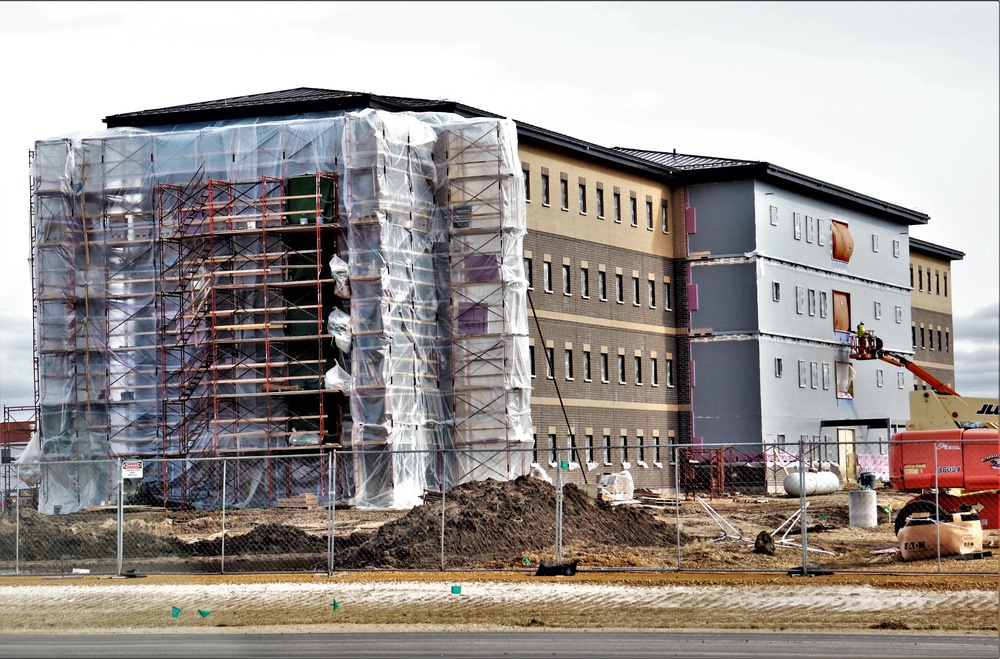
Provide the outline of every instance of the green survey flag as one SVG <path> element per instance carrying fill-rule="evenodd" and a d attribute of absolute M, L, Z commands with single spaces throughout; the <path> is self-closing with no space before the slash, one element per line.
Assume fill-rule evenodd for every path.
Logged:
<path fill-rule="evenodd" d="M 203 618 L 208 616 L 212 612 L 206 610 L 198 609 L 198 612 Z"/>
<path fill-rule="evenodd" d="M 333 599 L 332 604 L 332 608 L 335 612 L 339 607 L 339 604 L 336 599 Z"/>
<path fill-rule="evenodd" d="M 181 608 L 174 606 L 173 605 L 171 614 L 173 618 L 178 618 L 179 615 L 181 611 Z"/>

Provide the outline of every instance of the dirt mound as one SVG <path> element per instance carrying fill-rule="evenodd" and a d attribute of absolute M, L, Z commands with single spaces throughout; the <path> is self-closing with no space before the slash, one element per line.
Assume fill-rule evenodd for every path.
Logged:
<path fill-rule="evenodd" d="M 556 490 L 552 484 L 528 476 L 509 481 L 488 480 L 465 483 L 447 492 L 444 509 L 445 527 L 445 568 L 482 567 L 505 556 L 517 559 L 542 552 L 552 552 L 555 546 Z M 414 508 L 402 518 L 384 525 L 373 534 L 354 533 L 344 541 L 338 540 L 334 566 L 341 569 L 372 567 L 411 569 L 435 569 L 441 566 L 441 500 L 437 498 Z M 565 546 L 586 543 L 592 552 L 613 552 L 632 547 L 660 547 L 676 543 L 675 528 L 657 520 L 644 509 L 624 506 L 614 507 L 606 502 L 594 499 L 571 483 L 563 487 L 563 542 Z"/>
<path fill-rule="evenodd" d="M 262 524 L 246 534 L 234 536 L 227 536 L 225 550 L 227 555 L 307 554 L 327 552 L 327 539 L 310 535 L 299 529 L 279 524 Z M 220 556 L 222 552 L 222 538 L 202 540 L 189 544 L 185 549 L 189 555 L 207 557 Z"/>

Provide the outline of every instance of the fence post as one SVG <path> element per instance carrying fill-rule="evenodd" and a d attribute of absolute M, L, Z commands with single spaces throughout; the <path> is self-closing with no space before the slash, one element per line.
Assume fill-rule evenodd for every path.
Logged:
<path fill-rule="evenodd" d="M 441 522 L 440 543 L 440 557 L 441 571 L 445 571 L 445 509 L 447 485 L 445 481 L 446 477 L 446 454 L 447 449 L 442 449 L 440 463 L 441 472 L 439 481 L 442 493 Z"/>
<path fill-rule="evenodd" d="M 668 446 L 674 457 L 674 475 L 675 497 L 677 501 L 675 508 L 675 529 L 675 540 L 677 555 L 677 564 L 676 568 L 678 572 L 681 570 L 681 522 L 680 518 L 681 496 L 681 491 L 679 481 L 679 475 L 681 467 L 680 456 L 681 450 L 679 446 Z"/>
<path fill-rule="evenodd" d="M 20 529 L 20 486 L 21 482 L 20 471 L 20 465 L 15 465 L 15 482 L 17 491 L 15 510 L 15 575 L 20 575 L 19 564 Z"/>
<path fill-rule="evenodd" d="M 227 459 L 223 457 L 222 468 L 222 501 L 221 522 L 220 573 L 225 574 L 225 553 L 226 531 L 226 512 L 227 490 Z"/>
<path fill-rule="evenodd" d="M 933 447 L 934 451 L 935 492 L 935 510 L 933 515 L 935 519 L 937 550 L 937 570 L 940 574 L 942 567 L 941 562 L 940 527 L 942 520 L 940 516 L 939 491 L 940 493 L 939 482 L 938 451 L 940 444 L 936 440 Z"/>
<path fill-rule="evenodd" d="M 117 576 L 123 576 L 123 528 L 124 518 L 123 504 L 124 499 L 123 492 L 124 488 L 123 467 L 123 458 L 118 458 L 117 464 L 118 470 L 117 474 L 118 490 L 117 523 Z"/>
<path fill-rule="evenodd" d="M 556 455 L 556 515 L 555 562 L 559 566 L 562 562 L 563 500 L 562 477 L 562 464 L 558 449 Z"/>
<path fill-rule="evenodd" d="M 800 496 L 800 523 L 801 533 L 802 575 L 808 576 L 807 544 L 808 546 L 807 531 L 808 522 L 807 517 L 806 482 L 806 469 L 804 459 L 804 444 L 800 435 L 799 446 L 799 474 Z"/>
<path fill-rule="evenodd" d="M 327 482 L 328 514 L 328 566 L 327 570 L 328 576 L 332 576 L 334 561 L 334 542 L 336 491 L 335 486 L 335 458 L 336 450 L 334 449 L 327 454 L 328 459 L 327 472 L 328 484 Z"/>

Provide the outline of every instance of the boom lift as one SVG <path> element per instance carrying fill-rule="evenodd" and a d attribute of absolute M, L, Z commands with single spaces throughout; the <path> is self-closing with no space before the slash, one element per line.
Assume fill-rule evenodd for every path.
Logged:
<path fill-rule="evenodd" d="M 996 528 L 1000 522 L 1000 401 L 981 398 L 963 398 L 953 389 L 901 354 L 885 350 L 881 339 L 868 331 L 864 336 L 852 335 L 850 358 L 859 361 L 878 359 L 908 370 L 925 382 L 932 389 L 910 392 L 910 417 L 905 430 L 891 436 L 889 448 L 889 483 L 897 490 L 919 493 L 899 510 L 893 525 L 897 534 L 913 513 L 927 513 L 938 520 L 951 519 L 950 513 L 976 510 L 984 528 Z"/>

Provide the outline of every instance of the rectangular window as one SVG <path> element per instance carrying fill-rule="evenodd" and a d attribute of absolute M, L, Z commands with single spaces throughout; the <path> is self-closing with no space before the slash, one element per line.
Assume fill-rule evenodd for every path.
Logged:
<path fill-rule="evenodd" d="M 635 385 L 639 386 L 643 384 L 642 373 L 642 360 L 641 356 L 634 356 Z"/>
<path fill-rule="evenodd" d="M 811 216 L 805 215 L 806 231 L 806 242 L 811 244 L 813 242 L 814 234 L 814 228 L 813 219 Z"/>
<path fill-rule="evenodd" d="M 560 206 L 562 210 L 569 210 L 568 199 L 568 180 L 561 178 L 560 181 L 560 198 L 561 206 Z"/>
<path fill-rule="evenodd" d="M 657 358 L 651 358 L 650 361 L 651 385 L 655 387 L 659 387 L 658 377 L 659 379 L 658 368 L 658 362 Z"/>
<path fill-rule="evenodd" d="M 599 219 L 604 219 L 604 191 L 602 188 L 598 187 L 596 191 L 597 215 Z"/>
<path fill-rule="evenodd" d="M 637 462 L 641 465 L 645 465 L 645 456 L 644 437 L 641 435 L 637 435 L 636 439 L 637 455 Z"/>
<path fill-rule="evenodd" d="M 815 316 L 817 312 L 817 304 L 816 291 L 812 289 L 809 289 L 807 294 L 808 298 L 808 315 Z"/>
<path fill-rule="evenodd" d="M 629 462 L 628 450 L 627 439 L 627 435 L 620 435 L 621 449 L 621 459 L 623 465 Z"/>
<path fill-rule="evenodd" d="M 828 297 L 826 291 L 820 291 L 820 318 L 826 318 L 828 314 Z"/>
<path fill-rule="evenodd" d="M 589 298 L 589 269 L 585 267 L 581 267 L 580 273 L 581 295 L 584 298 Z"/>
<path fill-rule="evenodd" d="M 551 347 L 545 347 L 546 363 L 546 375 L 547 379 L 553 379 L 554 353 L 554 349 Z"/>
<path fill-rule="evenodd" d="M 920 348 L 922 349 L 926 349 L 925 336 L 925 328 L 921 327 L 919 331 L 920 341 Z"/>
<path fill-rule="evenodd" d="M 938 346 L 938 350 L 941 351 L 942 349 L 942 332 L 939 328 L 937 331 Z"/>
<path fill-rule="evenodd" d="M 879 236 L 876 234 L 872 234 L 872 251 L 878 254 L 879 250 Z"/>
<path fill-rule="evenodd" d="M 588 464 L 593 463 L 594 459 L 594 439 L 592 434 L 586 434 L 586 440 L 585 459 Z"/>
<path fill-rule="evenodd" d="M 800 315 L 804 313 L 805 297 L 805 289 L 800 286 L 796 286 L 795 293 L 796 291 L 796 313 Z"/>
<path fill-rule="evenodd" d="M 656 308 L 655 291 L 655 281 L 651 279 L 647 282 L 649 305 L 650 308 Z"/>
<path fill-rule="evenodd" d="M 555 466 L 557 463 L 557 450 L 556 437 L 553 433 L 548 435 L 549 451 L 549 461 L 551 465 Z"/>
<path fill-rule="evenodd" d="M 635 196 L 630 196 L 629 202 L 630 206 L 630 223 L 632 227 L 637 227 L 637 201 Z"/>
<path fill-rule="evenodd" d="M 602 383 L 609 383 L 609 362 L 607 353 L 601 353 L 600 357 L 601 379 Z"/>
<path fill-rule="evenodd" d="M 529 345 L 529 359 L 530 377 L 536 377 L 536 369 L 535 350 L 533 345 Z"/>
<path fill-rule="evenodd" d="M 547 261 L 543 261 L 543 282 L 544 292 L 548 293 L 552 293 L 552 279 L 551 262 Z"/>
<path fill-rule="evenodd" d="M 780 379 L 783 375 L 783 362 L 782 358 L 775 358 L 775 364 L 774 362 L 775 370 L 775 377 Z"/>
<path fill-rule="evenodd" d="M 877 301 L 874 304 L 874 318 L 877 320 L 881 319 L 881 303 Z"/>
<path fill-rule="evenodd" d="M 584 377 L 585 381 L 590 382 L 592 378 L 591 369 L 591 351 L 585 350 L 583 353 L 583 367 Z"/>
<path fill-rule="evenodd" d="M 619 384 L 625 384 L 625 356 L 620 354 L 618 357 L 618 380 Z"/>
<path fill-rule="evenodd" d="M 943 276 L 943 294 L 946 298 L 948 295 L 947 274 L 946 272 Z"/>
<path fill-rule="evenodd" d="M 613 192 L 613 205 L 614 221 L 617 223 L 621 223 L 622 220 L 621 215 L 621 198 L 619 192 Z"/>
<path fill-rule="evenodd" d="M 525 275 L 527 282 L 527 288 L 533 290 L 533 283 L 532 258 L 524 258 L 524 265 Z"/>
<path fill-rule="evenodd" d="M 935 270 L 935 291 L 937 295 L 940 295 L 941 291 L 940 286 L 940 277 L 939 273 Z"/>
<path fill-rule="evenodd" d="M 823 228 L 823 222 L 821 218 L 816 218 L 817 243 L 820 247 L 825 245 L 825 234 Z"/>
<path fill-rule="evenodd" d="M 803 360 L 798 360 L 798 383 L 800 388 L 806 388 L 806 383 L 807 375 L 806 362 Z"/>
<path fill-rule="evenodd" d="M 905 389 L 905 377 L 902 371 L 897 372 L 897 385 L 898 389 Z"/>
<path fill-rule="evenodd" d="M 950 352 L 950 341 L 949 330 L 945 329 L 945 350 L 946 352 Z"/>
<path fill-rule="evenodd" d="M 833 291 L 833 325 L 835 331 L 848 332 L 852 331 L 850 308 L 850 294 L 840 291 Z"/>
<path fill-rule="evenodd" d="M 542 173 L 541 178 L 541 187 L 542 203 L 545 207 L 550 205 L 550 196 L 549 175 L 545 173 Z"/>
<path fill-rule="evenodd" d="M 853 385 L 853 370 L 850 363 L 837 361 L 835 365 L 836 370 L 835 374 L 836 384 L 837 398 L 842 399 L 852 399 L 854 390 Z"/>
<path fill-rule="evenodd" d="M 933 328 L 928 328 L 927 332 L 928 334 L 928 349 L 932 351 L 934 350 L 934 332 Z"/>
<path fill-rule="evenodd" d="M 669 225 L 668 204 L 666 200 L 661 200 L 661 227 L 662 233 L 667 234 L 669 233 Z"/>
<path fill-rule="evenodd" d="M 667 387 L 674 387 L 673 366 L 673 360 L 669 358 L 665 360 L 665 383 Z"/>
<path fill-rule="evenodd" d="M 522 170 L 524 186 L 525 194 L 525 200 L 529 202 L 531 197 L 530 178 L 530 172 L 526 169 Z"/>
<path fill-rule="evenodd" d="M 599 297 L 601 301 L 607 301 L 606 280 L 606 272 L 602 270 L 598 272 Z"/>
<path fill-rule="evenodd" d="M 902 320 L 902 307 L 900 306 L 896 306 L 895 309 L 895 321 L 897 324 L 901 324 Z"/>
<path fill-rule="evenodd" d="M 770 223 L 773 227 L 778 225 L 778 208 L 772 205 L 770 208 Z"/>
<path fill-rule="evenodd" d="M 623 304 L 623 275 L 616 273 L 615 277 L 616 287 L 616 300 L 618 304 Z"/>
<path fill-rule="evenodd" d="M 603 437 L 603 461 L 605 465 L 611 465 L 611 439 L 610 435 L 606 434 Z"/>
<path fill-rule="evenodd" d="M 911 333 L 912 345 L 914 349 L 915 349 L 917 345 L 916 332 L 916 326 L 914 325 L 912 326 L 911 327 Z"/>
<path fill-rule="evenodd" d="M 802 217 L 800 213 L 793 213 L 793 235 L 795 240 L 801 240 L 802 236 Z"/>
<path fill-rule="evenodd" d="M 830 366 L 827 362 L 822 365 L 822 386 L 823 390 L 829 390 L 830 386 Z"/>
<path fill-rule="evenodd" d="M 640 304 L 640 288 L 639 281 L 638 277 L 633 276 L 632 279 L 633 305 L 638 307 Z"/>
<path fill-rule="evenodd" d="M 884 374 L 882 369 L 876 369 L 876 384 L 879 388 L 883 387 L 884 381 Z"/>
<path fill-rule="evenodd" d="M 923 291 L 924 290 L 923 285 L 923 273 L 922 268 L 918 267 L 918 275 L 919 291 Z"/>
<path fill-rule="evenodd" d="M 911 264 L 909 268 L 910 276 L 910 288 L 912 289 L 914 285 L 914 278 L 913 274 L 914 270 L 912 265 Z"/>
<path fill-rule="evenodd" d="M 573 351 L 570 349 L 565 349 L 565 378 L 568 380 L 573 380 Z"/>
<path fill-rule="evenodd" d="M 772 298 L 775 302 L 780 301 L 780 283 L 776 282 L 772 282 Z"/>
<path fill-rule="evenodd" d="M 562 264 L 562 272 L 564 288 L 564 295 L 568 296 L 571 295 L 571 289 L 570 266 L 567 264 Z"/>
<path fill-rule="evenodd" d="M 579 210 L 580 214 L 587 214 L 586 196 L 586 185 L 580 182 L 579 187 Z"/>
<path fill-rule="evenodd" d="M 819 385 L 819 366 L 817 362 L 810 362 L 810 388 L 817 389 Z"/>
<path fill-rule="evenodd" d="M 900 254 L 900 240 L 893 240 L 893 258 L 899 258 Z"/>
<path fill-rule="evenodd" d="M 835 220 L 831 220 L 832 234 L 832 259 L 844 263 L 849 262 L 855 247 L 854 240 L 850 233 L 848 224 L 844 222 Z"/>
<path fill-rule="evenodd" d="M 654 224 L 653 215 L 653 205 L 652 201 L 647 200 L 645 205 L 646 207 L 646 224 L 648 230 L 653 230 L 653 222 Z"/>
<path fill-rule="evenodd" d="M 664 309 L 668 311 L 672 309 L 670 290 L 670 282 L 664 282 L 664 294 L 663 298 L 664 304 Z"/>

